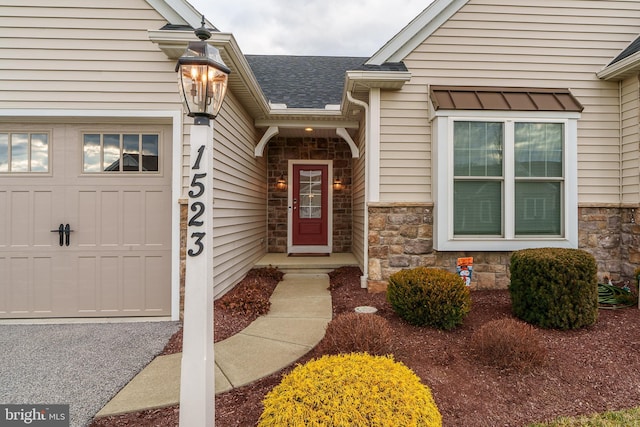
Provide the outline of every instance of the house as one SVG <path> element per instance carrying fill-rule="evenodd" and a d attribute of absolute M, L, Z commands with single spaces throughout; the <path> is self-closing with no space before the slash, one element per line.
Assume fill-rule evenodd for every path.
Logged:
<path fill-rule="evenodd" d="M 214 30 L 211 40 L 232 72 L 223 108 L 214 122 L 214 277 L 217 296 L 232 288 L 265 253 L 316 254 L 351 252 L 363 271 L 362 283 L 373 291 L 383 288 L 389 275 L 400 269 L 424 264 L 454 270 L 457 257 L 474 256 L 473 285 L 480 288 L 506 287 L 510 251 L 527 247 L 581 247 L 596 255 L 600 275 L 627 281 L 640 263 L 640 101 L 640 5 L 635 1 L 539 1 L 534 6 L 506 0 L 436 0 L 370 58 L 312 57 L 244 55 L 232 34 Z M 176 82 L 175 63 L 200 25 L 201 15 L 184 0 L 131 0 L 101 3 L 4 2 L 0 27 L 0 274 L 0 318 L 148 316 L 179 317 L 182 240 L 180 231 L 186 224 L 190 119 L 184 116 Z"/>
<path fill-rule="evenodd" d="M 632 54 L 637 51 L 640 10 L 637 2 L 564 2 L 542 1 L 529 6 L 517 1 L 436 1 L 366 62 L 373 65 L 401 61 L 412 75 L 399 91 L 380 91 L 379 102 L 379 191 L 369 198 L 369 280 L 382 282 L 396 269 L 418 264 L 435 265 L 453 269 L 456 256 L 474 256 L 474 277 L 478 287 L 508 286 L 509 251 L 529 247 L 578 247 L 590 251 L 597 259 L 600 276 L 629 281 L 640 261 L 637 207 L 640 201 L 638 115 L 638 64 Z M 413 222 L 426 231 L 422 241 L 404 235 L 402 229 Z M 378 145 L 372 138 L 367 147 Z"/>

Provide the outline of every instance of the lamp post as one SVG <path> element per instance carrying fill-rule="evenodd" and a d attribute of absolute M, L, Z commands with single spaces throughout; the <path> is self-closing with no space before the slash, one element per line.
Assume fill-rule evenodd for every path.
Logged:
<path fill-rule="evenodd" d="M 213 329 L 213 252 L 212 225 L 213 203 L 212 188 L 213 132 L 211 121 L 219 112 L 226 92 L 229 70 L 224 64 L 217 49 L 206 42 L 212 34 L 206 29 L 203 15 L 201 28 L 194 30 L 200 41 L 190 42 L 184 54 L 179 59 L 175 70 L 179 72 L 180 89 L 188 116 L 195 118 L 190 133 L 189 203 L 188 211 L 184 314 L 183 323 L 183 349 L 181 365 L 180 406 L 180 425 L 184 427 L 215 425 L 215 395 Z"/>

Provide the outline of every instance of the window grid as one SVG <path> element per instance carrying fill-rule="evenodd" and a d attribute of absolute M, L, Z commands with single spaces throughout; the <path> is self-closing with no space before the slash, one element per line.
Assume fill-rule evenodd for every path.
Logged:
<path fill-rule="evenodd" d="M 49 133 L 43 132 L 6 132 L 0 134 L 0 173 L 48 173 L 50 168 L 50 154 Z"/>
<path fill-rule="evenodd" d="M 299 197 L 300 203 L 299 218 L 313 219 L 314 218 L 321 218 L 322 184 L 322 172 L 314 170 L 300 170 L 300 191 Z"/>
<path fill-rule="evenodd" d="M 504 124 L 500 122 L 478 121 L 454 121 L 454 235 L 487 236 L 502 236 L 504 232 L 503 226 L 504 172 L 503 161 L 504 153 Z"/>
<path fill-rule="evenodd" d="M 86 133 L 83 137 L 83 172 L 88 173 L 159 173 L 159 135 L 155 134 L 131 133 L 122 134 L 114 133 Z"/>
<path fill-rule="evenodd" d="M 470 121 L 454 120 L 453 125 L 453 234 L 457 237 L 492 236 L 497 238 L 542 236 L 563 237 L 564 167 L 563 163 L 564 137 L 564 124 L 556 122 L 514 121 L 495 122 L 491 121 Z M 495 138 L 501 133 L 504 138 Z"/>

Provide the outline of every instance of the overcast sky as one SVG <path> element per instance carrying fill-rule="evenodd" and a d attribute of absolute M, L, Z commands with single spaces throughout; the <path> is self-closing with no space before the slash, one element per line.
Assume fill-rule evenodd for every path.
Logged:
<path fill-rule="evenodd" d="M 227 0 L 188 0 L 193 6 L 221 31 L 233 33 L 243 53 L 248 54 L 326 55 L 335 56 L 355 56 L 370 57 L 430 4 L 431 0 Z"/>

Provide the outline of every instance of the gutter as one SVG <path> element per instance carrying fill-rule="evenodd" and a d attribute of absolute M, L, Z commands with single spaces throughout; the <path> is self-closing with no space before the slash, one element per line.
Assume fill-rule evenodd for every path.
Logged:
<path fill-rule="evenodd" d="M 602 80 L 622 80 L 631 75 L 637 73 L 640 69 L 640 52 L 637 52 L 617 62 L 606 66 L 595 75 Z"/>

